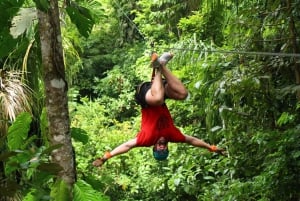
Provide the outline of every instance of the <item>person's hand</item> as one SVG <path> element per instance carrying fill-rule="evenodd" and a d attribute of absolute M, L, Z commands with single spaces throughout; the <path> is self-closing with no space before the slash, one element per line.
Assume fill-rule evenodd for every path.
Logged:
<path fill-rule="evenodd" d="M 226 150 L 222 148 L 218 148 L 217 146 L 217 150 L 215 152 L 221 155 L 226 156 L 227 154 Z"/>
<path fill-rule="evenodd" d="M 96 167 L 101 167 L 108 159 L 112 157 L 111 153 L 107 151 L 108 152 L 105 152 L 104 156 L 102 158 L 98 158 L 94 161 L 93 162 L 92 164 Z"/>
<path fill-rule="evenodd" d="M 94 162 L 93 160 L 93 164 L 92 162 L 93 166 L 98 167 L 100 167 L 105 163 L 106 159 L 102 158 L 97 158 Z"/>
<path fill-rule="evenodd" d="M 226 155 L 226 150 L 222 148 L 220 148 L 214 145 L 211 145 L 209 149 L 211 152 L 214 152 L 219 154 L 222 155 L 226 156 L 227 154 Z"/>

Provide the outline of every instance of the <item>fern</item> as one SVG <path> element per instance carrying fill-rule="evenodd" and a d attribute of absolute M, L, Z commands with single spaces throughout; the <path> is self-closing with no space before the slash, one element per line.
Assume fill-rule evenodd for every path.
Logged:
<path fill-rule="evenodd" d="M 50 195 L 53 199 L 50 200 L 57 201 L 67 201 L 71 200 L 69 191 L 68 186 L 64 181 L 65 180 L 57 180 L 51 189 L 51 193 Z"/>
<path fill-rule="evenodd" d="M 98 192 L 92 188 L 89 184 L 82 180 L 79 180 L 75 183 L 74 188 L 74 193 L 73 200 L 76 201 L 108 201 L 110 200 L 109 197 L 108 197 L 104 195 L 100 192 Z"/>
<path fill-rule="evenodd" d="M 8 132 L 7 138 L 8 142 L 8 146 L 10 150 L 14 150 L 19 149 L 21 148 L 23 144 L 25 139 L 27 139 L 31 121 L 32 121 L 31 116 L 29 113 L 24 112 L 17 116 L 17 117 L 14 123 L 9 127 Z"/>

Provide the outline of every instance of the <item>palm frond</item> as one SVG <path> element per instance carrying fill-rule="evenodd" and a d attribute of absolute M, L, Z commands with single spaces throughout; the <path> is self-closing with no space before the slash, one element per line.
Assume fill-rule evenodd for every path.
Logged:
<path fill-rule="evenodd" d="M 22 112 L 27 112 L 31 113 L 31 107 L 30 105 L 32 97 L 32 91 L 25 83 L 21 81 L 22 73 L 16 71 L 12 71 L 0 70 L 0 123 L 0 127 L 1 133 L 6 133 L 7 129 L 8 123 L 15 120 L 16 116 Z"/>

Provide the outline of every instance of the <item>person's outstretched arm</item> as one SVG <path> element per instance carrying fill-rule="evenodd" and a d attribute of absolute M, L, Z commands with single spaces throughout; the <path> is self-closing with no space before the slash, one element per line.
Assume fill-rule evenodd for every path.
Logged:
<path fill-rule="evenodd" d="M 132 139 L 120 145 L 114 149 L 110 152 L 106 152 L 102 158 L 97 158 L 93 163 L 94 166 L 99 167 L 103 165 L 108 159 L 114 156 L 122 154 L 128 152 L 128 151 L 136 146 L 136 143 L 137 139 L 135 138 L 136 139 Z"/>
<path fill-rule="evenodd" d="M 185 136 L 185 141 L 186 143 L 191 145 L 195 147 L 200 147 L 205 148 L 212 152 L 215 152 L 220 154 L 225 155 L 225 150 L 221 148 L 216 147 L 215 145 L 211 145 L 207 143 L 202 140 L 192 136 L 187 135 L 183 135 Z"/>

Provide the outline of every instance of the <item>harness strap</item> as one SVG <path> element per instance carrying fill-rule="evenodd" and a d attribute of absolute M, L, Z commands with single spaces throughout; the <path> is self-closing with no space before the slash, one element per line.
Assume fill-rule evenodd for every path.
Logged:
<path fill-rule="evenodd" d="M 152 71 L 151 81 L 152 83 L 155 76 L 155 69 L 154 67 Z"/>

